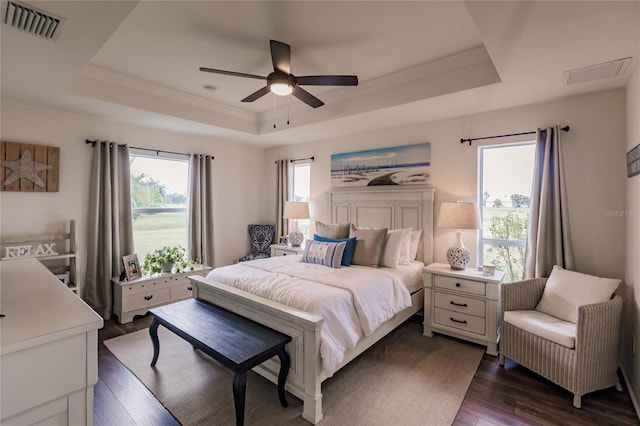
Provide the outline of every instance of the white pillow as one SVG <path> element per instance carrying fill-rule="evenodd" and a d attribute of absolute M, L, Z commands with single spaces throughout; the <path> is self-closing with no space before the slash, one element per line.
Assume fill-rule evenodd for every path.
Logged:
<path fill-rule="evenodd" d="M 411 232 L 410 258 L 410 260 L 416 260 L 418 249 L 422 234 L 423 230 L 415 230 Z"/>
<path fill-rule="evenodd" d="M 402 229 L 402 236 L 400 253 L 399 264 L 402 265 L 409 265 L 411 260 L 410 256 L 411 242 L 411 228 Z"/>
<path fill-rule="evenodd" d="M 535 310 L 537 310 L 572 323 L 577 323 L 577 310 L 579 306 L 603 302 L 610 300 L 621 281 L 616 279 L 601 278 L 564 269 L 559 266 L 555 265 L 545 286 L 542 297 Z"/>
<path fill-rule="evenodd" d="M 389 230 L 386 235 L 379 265 L 393 268 L 397 268 L 399 265 L 403 239 L 403 229 L 396 229 L 394 230 Z"/>

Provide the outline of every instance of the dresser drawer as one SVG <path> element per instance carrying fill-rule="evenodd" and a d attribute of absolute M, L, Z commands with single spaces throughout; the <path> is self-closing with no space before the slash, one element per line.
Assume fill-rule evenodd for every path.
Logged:
<path fill-rule="evenodd" d="M 170 287 L 170 298 L 172 301 L 180 299 L 189 298 L 193 297 L 193 286 L 190 282 L 188 283 L 184 283 Z"/>
<path fill-rule="evenodd" d="M 170 301 L 170 288 L 165 288 L 145 293 L 141 293 L 125 296 L 122 301 L 122 311 L 125 312 L 153 306 Z"/>
<path fill-rule="evenodd" d="M 122 294 L 125 298 L 126 296 L 131 295 L 143 293 L 148 293 L 160 289 L 167 288 L 176 282 L 170 275 L 165 277 L 159 277 L 151 279 L 146 279 L 138 282 L 134 282 L 122 285 Z"/>
<path fill-rule="evenodd" d="M 453 290 L 460 292 L 466 292 L 466 293 L 484 296 L 486 292 L 485 283 L 477 281 L 463 279 L 440 275 L 435 275 L 434 286 L 437 288 L 441 288 Z"/>
<path fill-rule="evenodd" d="M 438 324 L 454 328 L 471 332 L 480 335 L 485 335 L 485 319 L 475 316 L 439 308 L 435 308 L 435 322 Z"/>
<path fill-rule="evenodd" d="M 483 318 L 485 317 L 486 308 L 486 303 L 485 301 L 462 296 L 439 292 L 435 291 L 435 307 L 444 309 L 468 314 Z"/>

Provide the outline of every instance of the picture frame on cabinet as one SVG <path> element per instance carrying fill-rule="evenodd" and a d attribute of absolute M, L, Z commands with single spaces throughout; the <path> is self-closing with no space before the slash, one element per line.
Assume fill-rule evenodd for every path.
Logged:
<path fill-rule="evenodd" d="M 129 255 L 123 256 L 123 263 L 126 276 L 127 280 L 130 281 L 140 278 L 142 276 L 139 262 L 137 254 L 133 254 Z"/>

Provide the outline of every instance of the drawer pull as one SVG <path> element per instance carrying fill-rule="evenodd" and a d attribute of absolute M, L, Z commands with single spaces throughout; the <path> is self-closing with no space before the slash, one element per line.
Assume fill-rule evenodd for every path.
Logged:
<path fill-rule="evenodd" d="M 287 254 L 288 253 L 283 253 L 282 256 L 286 256 Z"/>
<path fill-rule="evenodd" d="M 457 323 L 463 324 L 467 324 L 467 321 L 465 320 L 458 320 L 452 317 L 450 317 L 450 320 Z"/>
<path fill-rule="evenodd" d="M 191 287 L 190 285 L 188 288 L 189 291 L 192 291 L 193 289 L 192 285 Z"/>
<path fill-rule="evenodd" d="M 153 295 L 147 295 L 149 296 L 144 296 L 144 299 L 148 301 L 152 299 L 153 297 Z"/>
<path fill-rule="evenodd" d="M 465 303 L 457 303 L 453 301 L 450 301 L 450 304 L 456 306 L 461 307 L 465 307 L 465 309 L 468 305 Z"/>
<path fill-rule="evenodd" d="M 455 285 L 457 288 L 461 287 L 461 284 L 457 282 L 456 281 Z"/>

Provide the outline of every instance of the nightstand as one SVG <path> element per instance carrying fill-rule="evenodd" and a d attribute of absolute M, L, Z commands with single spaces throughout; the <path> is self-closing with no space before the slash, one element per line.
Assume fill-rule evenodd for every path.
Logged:
<path fill-rule="evenodd" d="M 271 252 L 271 257 L 278 256 L 282 256 L 302 254 L 304 252 L 304 248 L 301 246 L 293 247 L 295 246 L 290 246 L 286 244 L 273 244 L 270 246 Z"/>
<path fill-rule="evenodd" d="M 424 270 L 424 335 L 431 337 L 436 332 L 484 345 L 488 354 L 496 356 L 500 330 L 500 311 L 499 288 L 505 272 L 498 271 L 492 276 L 486 276 L 480 271 L 468 268 L 460 271 L 451 269 L 449 264 L 435 263 L 427 266 Z"/>

